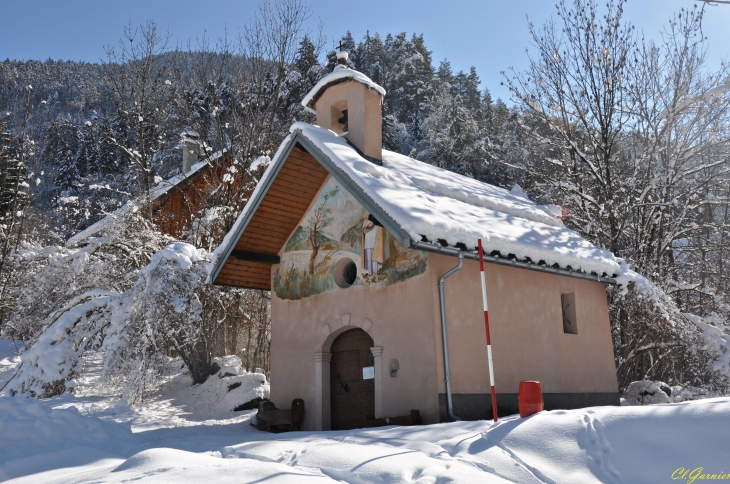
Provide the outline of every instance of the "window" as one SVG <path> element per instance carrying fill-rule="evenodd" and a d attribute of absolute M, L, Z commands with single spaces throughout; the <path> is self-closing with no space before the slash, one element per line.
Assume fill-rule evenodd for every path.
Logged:
<path fill-rule="evenodd" d="M 562 316 L 564 333 L 571 334 L 577 334 L 576 308 L 575 305 L 575 293 L 561 293 L 562 312 Z"/>
<path fill-rule="evenodd" d="M 330 129 L 336 133 L 340 134 L 349 130 L 348 113 L 347 101 L 343 100 L 339 100 L 331 105 L 331 109 L 330 113 L 331 119 L 331 125 Z"/>
<path fill-rule="evenodd" d="M 333 269 L 334 280 L 338 287 L 343 288 L 349 288 L 355 283 L 357 276 L 357 266 L 352 259 L 345 257 L 338 260 Z"/>

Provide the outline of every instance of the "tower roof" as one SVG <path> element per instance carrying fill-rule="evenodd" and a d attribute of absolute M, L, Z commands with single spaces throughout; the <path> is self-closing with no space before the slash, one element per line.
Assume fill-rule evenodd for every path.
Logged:
<path fill-rule="evenodd" d="M 351 80 L 363 84 L 369 88 L 377 91 L 384 97 L 386 93 L 384 88 L 374 82 L 366 75 L 358 71 L 346 67 L 342 65 L 337 65 L 333 72 L 323 77 L 303 99 L 301 103 L 307 111 L 315 114 L 314 105 L 318 99 L 327 88 L 332 85 Z"/>

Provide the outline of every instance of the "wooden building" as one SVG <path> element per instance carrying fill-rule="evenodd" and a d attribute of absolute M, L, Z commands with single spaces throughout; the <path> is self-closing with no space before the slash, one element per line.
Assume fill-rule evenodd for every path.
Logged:
<path fill-rule="evenodd" d="M 183 238 L 186 231 L 190 230 L 193 215 L 197 213 L 209 203 L 210 193 L 221 185 L 221 181 L 232 165 L 232 158 L 227 152 L 221 151 L 213 154 L 198 162 L 197 155 L 183 145 L 184 151 L 183 157 L 187 163 L 183 164 L 183 173 L 157 184 L 151 191 L 153 220 L 162 232 L 178 239 Z M 71 237 L 67 240 L 67 246 L 73 246 L 101 232 L 111 220 L 123 215 L 130 207 L 124 206 Z M 241 181 L 239 174 L 234 173 L 229 189 L 233 190 L 240 189 Z"/>

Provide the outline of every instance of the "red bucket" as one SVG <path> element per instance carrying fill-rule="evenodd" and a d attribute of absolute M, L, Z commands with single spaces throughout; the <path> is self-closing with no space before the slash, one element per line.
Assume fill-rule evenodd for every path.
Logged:
<path fill-rule="evenodd" d="M 544 410 L 544 404 L 540 381 L 526 381 L 520 381 L 518 397 L 518 404 L 520 417 L 524 418 Z"/>

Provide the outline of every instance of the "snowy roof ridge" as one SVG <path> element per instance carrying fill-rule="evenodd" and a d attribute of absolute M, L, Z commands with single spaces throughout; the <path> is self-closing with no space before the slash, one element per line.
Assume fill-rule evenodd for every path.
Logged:
<path fill-rule="evenodd" d="M 476 248 L 481 237 L 487 256 L 496 251 L 502 255 L 516 258 L 520 267 L 536 266 L 540 263 L 553 267 L 557 264 L 561 271 L 613 276 L 622 272 L 620 261 L 609 251 L 596 247 L 531 201 L 509 191 L 456 174 L 390 151 L 383 150 L 383 165 L 379 166 L 367 160 L 341 136 L 330 130 L 298 121 L 290 127 L 291 134 L 283 141 L 247 204 L 219 247 L 214 252 L 210 267 L 210 282 L 214 281 L 233 248 L 245 229 L 246 220 L 253 214 L 294 144 L 302 143 L 308 151 L 366 207 L 379 210 L 386 228 L 406 245 L 417 248 L 424 238 L 432 244 L 459 247 L 462 243 L 467 249 Z"/>
<path fill-rule="evenodd" d="M 386 92 L 384 88 L 374 82 L 367 76 L 360 72 L 341 65 L 337 65 L 332 72 L 323 77 L 302 100 L 301 103 L 307 112 L 316 113 L 312 106 L 322 93 L 328 86 L 349 80 L 352 80 L 361 83 L 385 96 Z"/>
<path fill-rule="evenodd" d="M 533 202 L 502 189 L 428 164 L 391 151 L 383 150 L 383 166 L 378 166 L 365 159 L 342 138 L 330 130 L 299 121 L 290 128 L 291 133 L 299 132 L 312 143 L 410 236 L 413 241 L 420 241 L 424 237 L 433 242 L 443 240 L 451 246 L 463 245 L 473 249 L 481 237 L 486 254 L 496 251 L 504 255 L 512 254 L 519 260 L 543 261 L 549 266 L 569 267 L 575 271 L 612 275 L 620 272 L 619 263 L 611 252 L 594 246 L 575 232 L 563 226 L 562 222 L 544 211 Z"/>
<path fill-rule="evenodd" d="M 167 180 L 163 180 L 151 188 L 151 198 L 153 201 L 166 193 L 172 188 L 176 186 L 183 181 L 195 175 L 200 170 L 211 163 L 213 161 L 219 158 L 228 151 L 224 149 L 216 152 L 191 166 L 189 171 L 172 177 Z"/>

